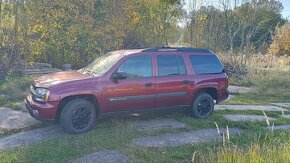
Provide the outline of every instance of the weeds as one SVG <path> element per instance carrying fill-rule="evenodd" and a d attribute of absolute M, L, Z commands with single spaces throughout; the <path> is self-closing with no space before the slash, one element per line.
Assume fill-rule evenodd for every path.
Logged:
<path fill-rule="evenodd" d="M 247 56 L 246 61 L 242 55 L 236 55 L 232 56 L 227 54 L 219 54 L 220 58 L 225 65 L 229 76 L 230 84 L 237 85 L 249 86 L 257 88 L 256 92 L 252 93 L 255 99 L 260 98 L 262 103 L 273 100 L 274 101 L 280 100 L 280 102 L 289 100 L 290 94 L 290 68 L 289 70 L 290 57 L 284 56 L 279 57 L 270 55 L 256 54 Z M 248 101 L 252 99 L 247 97 Z M 286 98 L 288 100 L 282 100 Z M 248 96 L 247 94 L 243 96 Z M 268 97 L 264 99 L 263 97 Z"/>
<path fill-rule="evenodd" d="M 237 163 L 258 162 L 290 162 L 290 154 L 289 156 L 290 148 L 289 144 L 290 142 L 290 132 L 274 132 L 274 121 L 271 126 L 272 130 L 270 131 L 263 131 L 259 133 L 244 135 L 242 137 L 236 138 L 232 141 L 230 141 L 229 134 L 227 130 L 227 139 L 223 138 L 222 144 L 218 148 L 211 150 L 208 152 L 201 152 L 204 153 L 211 153 L 209 154 L 201 154 L 199 158 L 199 162 L 229 162 L 229 163 L 233 162 Z M 268 127 L 269 129 L 270 125 L 269 118 L 263 110 L 263 114 Z M 242 142 L 241 138 L 246 139 L 248 145 L 244 145 L 244 139 Z M 218 130 L 218 126 L 215 122 L 217 128 Z"/>
<path fill-rule="evenodd" d="M 10 107 L 11 108 L 16 109 L 20 109 L 18 107 L 25 97 L 30 85 L 31 79 L 30 77 L 12 76 L 8 76 L 7 78 L 1 81 L 0 82 L 0 106 Z"/>
<path fill-rule="evenodd" d="M 276 163 L 289 162 L 290 160 L 290 154 L 289 156 L 290 148 L 289 144 L 290 142 L 290 132 L 270 132 L 265 130 L 258 133 L 252 134 L 243 135 L 238 137 L 232 137 L 230 140 L 230 134 L 228 130 L 227 130 L 226 134 L 223 134 L 223 138 L 221 143 L 217 147 L 211 148 L 201 149 L 198 151 L 194 151 L 193 156 L 192 162 L 216 162 L 221 163 L 225 162 L 230 163 L 237 163 L 260 162 L 278 162 Z M 243 144 L 246 140 L 247 144 Z M 216 124 L 217 128 L 219 126 Z"/>
<path fill-rule="evenodd" d="M 12 97 L 18 97 L 22 94 L 28 89 L 30 84 L 31 78 L 27 77 L 13 76 L 9 76 L 11 77 L 7 77 L 4 81 L 0 82 L 0 90 L 1 94 L 3 94 Z"/>
<path fill-rule="evenodd" d="M 255 92 L 245 94 L 241 94 L 237 95 L 226 104 L 268 104 L 272 102 L 285 102 L 290 101 L 290 80 L 289 57 L 284 56 L 280 57 L 258 54 L 250 56 L 247 61 L 241 66 L 240 63 L 241 58 L 238 55 L 233 62 L 228 55 L 224 54 L 220 54 L 220 57 L 227 67 L 245 67 L 245 69 L 241 69 L 237 70 L 236 69 L 232 70 L 228 73 L 230 82 L 230 84 L 235 85 L 241 85 L 245 86 L 256 87 Z M 235 72 L 237 71 L 243 71 L 241 72 Z"/>

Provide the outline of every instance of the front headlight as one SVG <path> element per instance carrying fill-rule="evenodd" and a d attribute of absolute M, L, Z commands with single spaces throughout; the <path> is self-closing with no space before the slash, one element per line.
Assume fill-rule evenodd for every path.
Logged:
<path fill-rule="evenodd" d="M 45 88 L 37 88 L 35 91 L 35 92 L 36 97 L 37 95 L 36 100 L 42 102 L 47 102 L 49 97 L 49 90 Z"/>

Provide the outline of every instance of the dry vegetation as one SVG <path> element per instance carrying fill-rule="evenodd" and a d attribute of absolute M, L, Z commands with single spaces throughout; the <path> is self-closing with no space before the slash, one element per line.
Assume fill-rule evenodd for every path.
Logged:
<path fill-rule="evenodd" d="M 223 63 L 224 63 L 229 76 L 230 76 L 230 80 L 231 84 L 237 85 L 241 85 L 252 86 L 257 87 L 259 91 L 266 91 L 270 92 L 273 89 L 290 89 L 290 73 L 289 69 L 290 57 L 284 56 L 279 57 L 267 54 L 260 54 L 262 53 L 247 56 L 245 55 L 232 55 L 221 53 L 219 56 Z"/>
<path fill-rule="evenodd" d="M 241 138 L 230 140 L 226 140 L 225 142 L 214 149 L 206 149 L 207 152 L 203 151 L 201 154 L 197 152 L 194 158 L 196 162 L 215 162 L 222 163 L 226 162 L 243 163 L 253 162 L 254 163 L 270 162 L 277 163 L 285 163 L 290 161 L 290 157 L 289 152 L 290 151 L 289 144 L 289 132 L 277 132 L 275 133 L 268 132 L 264 133 L 256 133 L 255 136 L 249 136 L 245 135 Z M 245 146 L 245 141 L 252 142 L 246 145 Z"/>
<path fill-rule="evenodd" d="M 286 24 L 279 28 L 279 27 L 276 28 L 275 33 L 275 34 L 272 39 L 273 39 L 273 42 L 269 48 L 269 53 L 275 55 L 285 55 L 289 56 L 290 54 L 290 24 L 288 23 Z"/>

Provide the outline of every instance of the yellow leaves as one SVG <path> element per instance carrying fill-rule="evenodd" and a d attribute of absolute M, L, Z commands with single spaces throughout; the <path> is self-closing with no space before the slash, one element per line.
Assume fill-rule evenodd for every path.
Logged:
<path fill-rule="evenodd" d="M 200 22 L 206 21 L 207 19 L 207 15 L 201 14 L 202 15 L 198 15 L 197 20 Z"/>
<path fill-rule="evenodd" d="M 43 55 L 42 55 L 45 48 L 46 44 L 44 41 L 38 40 L 30 40 L 28 46 L 29 44 L 29 47 L 30 51 L 33 56 L 33 59 L 30 60 L 41 60 L 45 59 Z"/>
<path fill-rule="evenodd" d="M 38 23 L 34 25 L 31 27 L 31 33 L 35 34 L 39 34 L 41 37 L 42 38 L 46 38 L 48 35 L 48 30 L 45 26 L 45 25 L 41 23 Z"/>
<path fill-rule="evenodd" d="M 138 13 L 134 11 L 133 11 L 129 17 L 132 21 L 135 25 L 136 24 L 139 23 L 141 19 L 141 15 Z"/>
<path fill-rule="evenodd" d="M 61 23 L 57 22 L 53 22 L 52 25 L 54 28 L 61 28 L 62 24 L 61 26 Z"/>
<path fill-rule="evenodd" d="M 39 23 L 35 24 L 32 28 L 32 32 L 36 33 L 45 31 L 44 25 Z"/>
<path fill-rule="evenodd" d="M 289 23 L 279 28 L 276 28 L 275 35 L 274 35 L 272 44 L 271 44 L 269 49 L 269 53 L 275 55 L 285 55 L 290 56 L 290 25 Z"/>
<path fill-rule="evenodd" d="M 286 51 L 290 52 L 290 24 L 286 30 L 285 29 L 285 33 L 284 37 L 285 35 L 284 39 L 285 39 L 283 43 L 283 46 L 285 50 Z"/>

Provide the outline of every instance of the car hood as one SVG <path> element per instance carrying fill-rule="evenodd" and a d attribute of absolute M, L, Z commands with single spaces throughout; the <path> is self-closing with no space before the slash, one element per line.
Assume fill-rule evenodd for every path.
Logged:
<path fill-rule="evenodd" d="M 96 77 L 94 76 L 89 74 L 83 73 L 76 71 L 67 71 L 65 72 L 60 72 L 46 75 L 36 78 L 32 81 L 32 84 L 36 87 L 43 87 L 47 88 L 51 86 L 56 85 L 63 83 L 79 80 L 91 78 Z"/>

